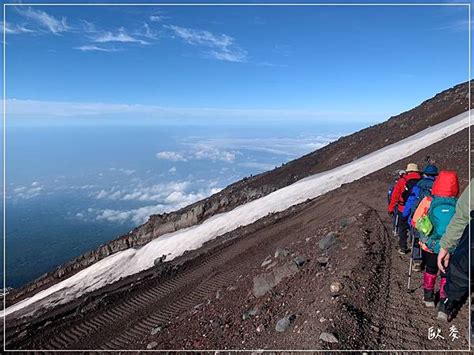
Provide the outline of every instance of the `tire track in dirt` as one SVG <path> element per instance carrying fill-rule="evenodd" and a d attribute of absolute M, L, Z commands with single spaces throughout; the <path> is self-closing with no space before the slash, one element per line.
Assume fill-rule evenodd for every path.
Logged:
<path fill-rule="evenodd" d="M 205 299 L 208 294 L 235 280 L 248 266 L 248 257 L 259 258 L 268 254 L 268 250 L 254 247 L 263 242 L 272 245 L 287 236 L 289 233 L 281 233 L 273 236 L 269 239 L 267 233 L 250 233 L 206 256 L 193 267 L 163 282 L 158 281 L 150 287 L 127 297 L 124 301 L 109 305 L 105 311 L 93 315 L 87 314 L 84 318 L 43 329 L 24 340 L 19 341 L 13 337 L 11 343 L 7 344 L 8 348 L 57 350 L 57 349 L 129 349 L 140 343 L 156 326 L 164 326 L 183 311 L 191 309 Z"/>

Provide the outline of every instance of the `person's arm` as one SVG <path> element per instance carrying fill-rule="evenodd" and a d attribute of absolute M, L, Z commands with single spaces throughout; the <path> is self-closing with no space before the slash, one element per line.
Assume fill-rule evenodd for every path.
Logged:
<path fill-rule="evenodd" d="M 396 205 L 400 198 L 403 184 L 404 183 L 404 179 L 402 178 L 400 179 L 399 179 L 394 187 L 391 197 L 390 203 L 389 203 L 388 207 L 388 211 L 391 213 L 393 213 Z"/>
<path fill-rule="evenodd" d="M 407 218 L 411 213 L 412 208 L 413 208 L 416 201 L 420 192 L 420 190 L 419 186 L 414 186 L 412 191 L 407 200 L 405 204 L 404 210 L 402 214 L 404 218 Z"/>

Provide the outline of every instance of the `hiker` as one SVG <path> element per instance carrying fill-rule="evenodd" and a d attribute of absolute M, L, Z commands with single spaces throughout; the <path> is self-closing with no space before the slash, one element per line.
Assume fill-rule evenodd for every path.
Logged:
<path fill-rule="evenodd" d="M 397 177 L 395 180 L 389 187 L 387 195 L 387 203 L 390 203 L 391 196 L 393 192 L 393 190 L 399 179 L 406 175 L 406 171 L 404 170 L 398 170 L 397 173 Z M 394 216 L 392 219 L 393 235 L 397 237 L 398 231 L 397 232 L 398 227 L 398 205 L 396 205 L 394 209 Z"/>
<path fill-rule="evenodd" d="M 462 302 L 468 296 L 470 276 L 469 271 L 472 275 L 474 260 L 472 260 L 474 244 L 471 238 L 471 262 L 469 266 L 469 240 L 471 237 L 470 230 L 474 216 L 474 211 L 470 210 L 469 205 L 474 206 L 474 189 L 472 189 L 474 178 L 471 181 L 471 190 L 469 194 L 469 185 L 462 193 L 456 205 L 456 212 L 440 241 L 440 251 L 438 255 L 438 266 L 441 271 L 447 274 L 445 290 L 445 300 L 438 312 L 438 319 L 448 321 L 451 317 L 453 312 Z"/>
<path fill-rule="evenodd" d="M 437 261 L 440 248 L 440 239 L 444 234 L 449 223 L 454 215 L 456 207 L 457 197 L 459 193 L 459 186 L 457 174 L 453 171 L 441 171 L 435 180 L 432 187 L 431 196 L 425 196 L 423 200 L 419 203 L 418 207 L 413 216 L 412 222 L 419 232 L 420 243 L 425 270 L 423 276 L 424 302 L 427 307 L 435 307 L 434 303 L 435 297 L 434 292 L 437 276 L 439 270 Z M 441 270 L 439 289 L 439 295 L 440 299 L 439 308 L 446 298 L 444 290 L 446 282 L 446 274 Z"/>
<path fill-rule="evenodd" d="M 398 252 L 401 254 L 408 254 L 407 240 L 409 227 L 408 222 L 408 218 L 403 217 L 403 213 L 406 201 L 410 194 L 412 189 L 421 178 L 417 164 L 409 163 L 406 169 L 406 174 L 398 180 L 393 190 L 388 207 L 388 213 L 392 218 L 396 212 L 397 213 L 399 226 L 398 230 L 399 238 L 399 247 Z M 395 206 L 398 206 L 397 211 L 395 211 Z"/>
<path fill-rule="evenodd" d="M 422 172 L 422 178 L 417 182 L 407 200 L 402 215 L 403 217 L 408 219 L 409 226 L 412 226 L 412 216 L 416 209 L 419 203 L 425 196 L 429 196 L 435 179 L 438 174 L 438 167 L 431 164 L 425 167 Z M 412 237 L 414 238 L 412 256 L 415 262 L 413 268 L 414 271 L 422 272 L 423 266 L 421 252 L 418 242 L 419 238 L 418 232 L 415 228 L 411 228 Z"/>

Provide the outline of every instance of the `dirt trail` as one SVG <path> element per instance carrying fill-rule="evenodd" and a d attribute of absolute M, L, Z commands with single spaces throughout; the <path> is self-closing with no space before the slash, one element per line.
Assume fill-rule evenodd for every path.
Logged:
<path fill-rule="evenodd" d="M 466 349 L 465 333 L 467 324 L 467 312 L 463 311 L 450 326 L 436 323 L 434 311 L 424 308 L 421 303 L 421 288 L 410 294 L 405 290 L 409 258 L 395 252 L 396 240 L 391 236 L 383 202 L 378 193 L 386 187 L 383 183 L 373 183 L 364 188 L 359 198 L 355 200 L 349 192 L 354 186 L 342 188 L 278 216 L 272 216 L 248 233 L 244 227 L 239 238 L 231 240 L 192 262 L 192 266 L 171 276 L 147 280 L 138 288 L 107 295 L 97 309 L 79 312 L 62 320 L 58 318 L 52 323 L 35 324 L 27 330 L 28 336 L 14 339 L 7 348 L 40 349 L 145 349 L 151 344 L 156 349 L 295 349 Z M 304 255 L 310 259 L 297 274 L 275 287 L 265 296 L 256 299 L 251 293 L 252 277 L 266 271 L 260 265 L 267 256 L 273 254 L 277 245 L 292 252 L 285 260 L 278 260 L 278 265 L 283 265 L 297 255 Z M 321 253 L 317 242 L 329 231 L 338 231 L 340 242 L 328 255 L 332 264 L 331 270 L 319 268 L 315 260 Z M 446 339 L 452 324 L 456 325 L 462 337 L 452 344 L 445 340 L 427 340 L 428 327 L 440 327 Z M 294 312 L 298 315 L 293 328 L 277 337 L 274 327 L 278 317 Z M 346 290 L 341 297 L 330 297 L 327 283 L 334 279 L 342 280 Z M 330 331 L 337 335 L 339 344 L 322 344 L 318 338 L 321 331 Z M 259 319 L 243 320 L 242 315 L 251 307 L 260 307 Z M 338 221 L 348 217 L 348 211 L 353 211 L 353 223 L 342 228 Z M 416 286 L 421 285 L 420 273 L 415 273 L 412 284 Z M 262 325 L 263 331 L 256 331 L 257 325 Z M 321 322 L 323 316 L 333 321 Z M 360 189 L 362 183 L 355 184 Z"/>
<path fill-rule="evenodd" d="M 385 202 L 385 192 L 392 172 L 409 162 L 407 158 L 387 168 L 284 212 L 269 216 L 249 226 L 241 228 L 207 244 L 201 249 L 105 288 L 77 301 L 31 319 L 15 319 L 7 316 L 7 349 L 313 349 L 405 349 L 410 350 L 467 349 L 468 311 L 466 305 L 450 324 L 437 323 L 435 310 L 423 308 L 421 287 L 410 293 L 406 290 L 409 257 L 396 254 L 397 241 L 391 236 Z M 463 131 L 408 158 L 420 165 L 433 160 L 441 167 L 458 171 L 462 190 L 467 184 L 467 131 Z M 286 267 L 299 255 L 306 260 L 300 267 L 268 290 L 263 296 L 255 297 L 252 292 L 254 277 L 273 273 Z M 284 332 L 276 332 L 275 327 L 280 318 L 291 315 L 292 322 Z M 445 339 L 428 340 L 429 327 L 440 328 Z M 319 243 L 334 232 L 336 244 L 322 251 Z M 324 331 L 334 333 L 339 343 L 324 343 L 319 338 Z M 335 297 L 328 290 L 333 281 L 341 282 L 344 287 Z M 449 328 L 454 325 L 459 332 L 459 339 L 452 341 L 449 337 Z M 414 288 L 421 285 L 421 273 L 414 273 L 412 284 Z M 288 250 L 283 256 L 274 257 L 276 249 Z M 319 261 L 321 257 L 328 258 L 324 264 Z"/>

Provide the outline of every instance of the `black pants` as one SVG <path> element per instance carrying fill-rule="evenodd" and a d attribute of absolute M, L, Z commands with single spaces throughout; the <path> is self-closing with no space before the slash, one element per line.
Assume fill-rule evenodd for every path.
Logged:
<path fill-rule="evenodd" d="M 401 212 L 398 212 L 398 227 L 399 241 L 399 245 L 401 249 L 407 249 L 407 242 L 409 226 L 408 223 L 408 218 L 403 217 Z"/>
<path fill-rule="evenodd" d="M 450 259 L 449 265 L 447 271 L 447 283 L 445 289 L 447 297 L 454 301 L 460 302 L 467 296 L 469 288 L 469 270 L 472 274 L 473 266 L 473 260 L 471 259 L 471 265 L 469 265 L 469 224 L 465 229 L 459 243 Z M 474 254 L 471 249 L 471 258 L 474 256 Z M 474 243 L 471 242 L 471 248 L 474 246 Z"/>
<path fill-rule="evenodd" d="M 423 262 L 425 265 L 425 270 L 428 274 L 437 275 L 439 270 L 437 263 L 437 260 L 438 254 L 428 252 L 422 249 L 422 258 Z M 441 277 L 445 277 L 446 275 L 447 274 L 441 273 Z"/>

